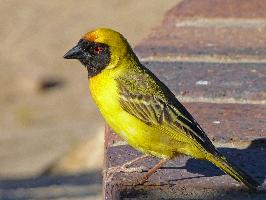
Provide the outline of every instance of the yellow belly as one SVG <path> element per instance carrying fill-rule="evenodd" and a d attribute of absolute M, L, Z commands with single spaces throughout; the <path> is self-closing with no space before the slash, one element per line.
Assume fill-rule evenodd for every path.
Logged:
<path fill-rule="evenodd" d="M 172 157 L 179 152 L 183 154 L 182 149 L 187 149 L 187 143 L 182 142 L 174 139 L 169 136 L 170 135 L 163 132 L 168 131 L 159 126 L 155 127 L 149 126 L 133 116 L 128 113 L 121 108 L 119 101 L 119 96 L 117 88 L 116 82 L 110 74 L 102 73 L 98 75 L 89 79 L 89 86 L 91 94 L 99 109 L 106 121 L 109 126 L 122 138 L 129 144 L 141 152 L 159 157 L 168 158 Z M 105 76 L 104 78 L 100 76 Z"/>

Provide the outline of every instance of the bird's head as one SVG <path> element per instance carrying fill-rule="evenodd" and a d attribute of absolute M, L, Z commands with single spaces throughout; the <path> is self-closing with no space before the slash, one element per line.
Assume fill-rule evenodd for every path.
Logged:
<path fill-rule="evenodd" d="M 64 55 L 64 58 L 69 59 L 77 59 L 87 68 L 88 72 L 88 76 L 91 77 L 96 75 L 106 68 L 109 69 L 113 68 L 117 66 L 120 60 L 122 60 L 131 49 L 128 43 L 124 37 L 119 33 L 113 30 L 105 28 L 101 28 L 94 30 L 87 33 L 81 38 L 77 44 Z"/>

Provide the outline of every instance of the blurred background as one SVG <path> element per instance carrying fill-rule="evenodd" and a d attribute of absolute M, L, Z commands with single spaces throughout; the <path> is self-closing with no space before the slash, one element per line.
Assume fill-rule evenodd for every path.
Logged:
<path fill-rule="evenodd" d="M 97 27 L 109 27 L 122 33 L 133 46 L 146 36 L 152 28 L 160 24 L 164 13 L 181 0 L 148 0 L 144 1 L 138 0 L 133 1 L 125 0 L 93 0 L 81 1 L 67 0 L 63 1 L 55 0 L 38 1 L 34 0 L 0 0 L 0 35 L 1 39 L 0 56 L 0 147 L 0 199 L 29 199 L 70 198 L 75 199 L 81 195 L 86 199 L 90 195 L 92 199 L 101 198 L 101 169 L 103 157 L 103 144 L 104 122 L 91 99 L 87 87 L 87 72 L 77 61 L 65 60 L 62 57 L 80 38 L 87 31 Z M 57 178 L 48 178 L 44 175 L 52 175 Z M 89 191 L 87 184 L 93 185 Z M 76 181 L 80 184 L 74 187 Z M 68 185 L 63 187 L 64 182 Z"/>

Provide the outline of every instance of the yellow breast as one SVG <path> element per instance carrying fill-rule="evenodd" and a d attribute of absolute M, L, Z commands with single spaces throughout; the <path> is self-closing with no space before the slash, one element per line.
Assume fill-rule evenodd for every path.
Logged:
<path fill-rule="evenodd" d="M 92 96 L 99 109 L 105 113 L 105 112 L 109 112 L 116 111 L 111 109 L 119 109 L 117 108 L 118 100 L 118 92 L 116 83 L 112 74 L 107 71 L 104 70 L 103 72 L 89 79 L 89 88 Z"/>
<path fill-rule="evenodd" d="M 127 119 L 121 120 L 123 119 L 122 117 L 127 114 L 121 107 L 119 101 L 119 93 L 116 81 L 115 80 L 115 76 L 118 74 L 113 72 L 115 71 L 113 70 L 104 69 L 100 74 L 89 79 L 89 86 L 91 94 L 93 99 L 97 105 L 100 111 L 107 122 L 111 127 L 113 129 L 126 140 L 128 140 L 120 134 L 122 129 L 121 124 Z"/>

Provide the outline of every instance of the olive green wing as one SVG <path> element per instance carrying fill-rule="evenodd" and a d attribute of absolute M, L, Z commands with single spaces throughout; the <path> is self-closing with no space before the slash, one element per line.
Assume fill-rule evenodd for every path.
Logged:
<path fill-rule="evenodd" d="M 203 130 L 196 121 L 180 102 L 179 102 L 169 90 L 167 94 L 171 96 L 163 96 L 154 94 L 153 96 L 136 93 L 130 91 L 126 86 L 120 89 L 120 102 L 121 106 L 124 110 L 137 118 L 143 122 L 150 126 L 155 126 L 164 124 L 174 130 L 180 130 L 175 132 L 178 134 L 184 134 L 203 146 L 207 150 L 210 152 L 217 152 L 215 148 Z"/>

